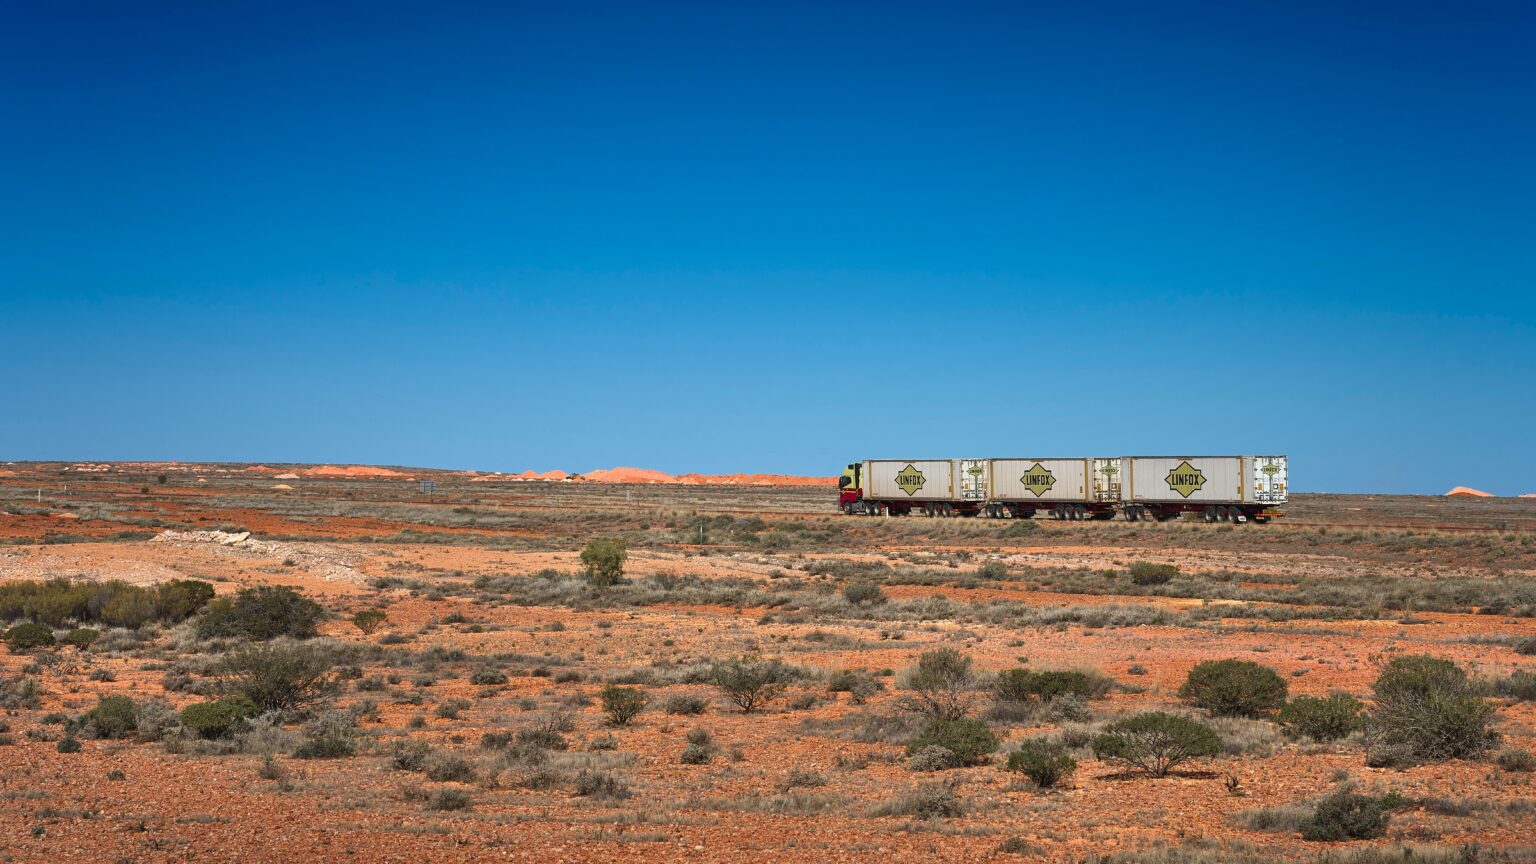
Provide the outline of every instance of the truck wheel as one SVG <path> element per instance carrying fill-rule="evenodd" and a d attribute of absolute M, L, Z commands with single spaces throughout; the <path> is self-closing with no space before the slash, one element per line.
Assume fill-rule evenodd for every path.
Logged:
<path fill-rule="evenodd" d="M 1204 521 L 1208 523 L 1215 523 L 1217 520 L 1216 508 L 1214 507 L 1208 506 L 1203 512 Z"/>

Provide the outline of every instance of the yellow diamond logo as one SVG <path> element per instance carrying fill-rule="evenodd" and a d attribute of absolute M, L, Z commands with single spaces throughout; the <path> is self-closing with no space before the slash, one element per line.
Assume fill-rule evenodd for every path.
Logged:
<path fill-rule="evenodd" d="M 895 476 L 895 483 L 900 489 L 910 496 L 914 495 L 925 485 L 925 477 L 914 465 L 909 464 Z"/>
<path fill-rule="evenodd" d="M 1202 471 L 1194 467 L 1186 460 L 1171 470 L 1165 479 L 1170 489 L 1186 498 L 1203 487 L 1206 478 Z"/>
<path fill-rule="evenodd" d="M 1055 479 L 1054 474 L 1039 463 L 1036 463 L 1020 477 L 1025 489 L 1039 497 L 1054 487 Z"/>
<path fill-rule="evenodd" d="M 1261 472 L 1271 477 L 1279 473 L 1280 467 L 1274 463 L 1269 463 L 1262 467 Z"/>
<path fill-rule="evenodd" d="M 1100 469 L 1100 473 L 1104 474 L 1108 479 L 1118 473 L 1118 468 L 1111 463 L 1107 463 Z"/>

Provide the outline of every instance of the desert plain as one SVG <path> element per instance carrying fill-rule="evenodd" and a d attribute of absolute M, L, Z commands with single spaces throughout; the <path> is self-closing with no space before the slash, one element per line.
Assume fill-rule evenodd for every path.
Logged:
<path fill-rule="evenodd" d="M 312 466 L 6 463 L 0 469 L 0 587 L 43 580 L 152 587 L 187 579 L 212 585 L 211 610 L 260 585 L 287 588 L 321 607 L 313 637 L 259 641 L 202 626 L 207 612 L 114 625 L 102 611 L 52 624 L 56 644 L 0 652 L 0 860 L 17 862 L 590 861 L 1059 861 L 1063 862 L 1536 861 L 1536 687 L 1536 499 L 1298 494 L 1271 525 L 840 516 L 829 484 L 569 482 L 410 469 L 316 471 Z M 1278 708 L 1220 717 L 1180 693 L 1197 663 L 1232 659 L 1273 669 L 1290 699 L 1347 693 L 1373 711 L 1373 685 L 1392 659 L 1421 654 L 1454 662 L 1489 707 L 1490 744 L 1472 756 L 1376 760 L 1368 728 L 1320 741 L 1283 724 Z M 220 735 L 182 724 L 184 708 L 228 698 L 239 684 L 227 660 L 253 643 L 300 648 L 319 670 L 310 693 L 286 709 L 242 716 Z M 959 768 L 922 764 L 911 744 L 934 718 L 909 685 L 924 653 L 945 650 L 972 665 L 950 697 L 997 742 Z M 1150 710 L 1192 718 L 1217 733 L 1221 745 L 1159 777 L 1097 754 L 1094 741 L 1115 721 Z M 1370 839 L 1308 840 L 1299 828 L 1320 800 L 1341 790 L 1391 803 L 1383 829 Z M 1002 698 L 998 682 L 1009 670 L 1082 672 L 1092 689 L 1060 698 Z M 1008 769 L 1009 755 L 1031 738 L 1059 744 L 1076 768 L 1050 787 Z M 772 665 L 774 679 L 748 712 L 719 683 L 729 663 Z M 621 541 L 626 554 L 616 583 L 595 585 L 582 554 L 595 541 Z M 90 721 L 106 697 L 132 701 L 129 727 Z M 631 718 L 606 710 L 609 687 L 641 707 Z M 87 645 L 64 640 L 81 627 L 96 632 Z M 1136 566 L 1168 579 L 1132 579 Z"/>

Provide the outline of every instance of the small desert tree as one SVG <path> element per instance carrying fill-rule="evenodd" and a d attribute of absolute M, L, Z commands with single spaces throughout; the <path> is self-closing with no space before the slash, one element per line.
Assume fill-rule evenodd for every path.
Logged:
<path fill-rule="evenodd" d="M 1164 777 L 1176 766 L 1192 758 L 1217 755 L 1221 751 L 1222 741 L 1215 731 L 1196 720 L 1163 712 L 1152 711 L 1134 715 L 1109 724 L 1092 742 L 1093 753 L 1101 760 L 1124 763 L 1157 777 Z"/>
<path fill-rule="evenodd" d="M 907 702 L 907 707 L 939 720 L 955 720 L 965 717 L 974 706 L 976 678 L 972 668 L 972 658 L 953 649 L 943 648 L 925 652 L 920 655 L 917 665 L 906 673 L 903 687 L 913 693 Z"/>
<path fill-rule="evenodd" d="M 358 611 L 351 617 L 351 621 L 363 635 L 373 635 L 388 619 L 387 613 L 380 609 L 367 609 Z"/>
<path fill-rule="evenodd" d="M 744 713 L 750 713 L 775 698 L 785 690 L 791 677 L 790 670 L 780 660 L 747 656 L 714 663 L 710 671 L 710 679 L 728 699 L 741 708 Z"/>
<path fill-rule="evenodd" d="M 328 674 L 333 666 L 329 653 L 315 646 L 283 641 L 267 644 L 247 646 L 228 653 L 219 664 L 220 688 L 226 694 L 244 696 L 260 711 L 289 711 L 304 708 L 329 695 L 335 687 Z"/>
<path fill-rule="evenodd" d="M 640 689 L 610 684 L 601 691 L 600 696 L 603 711 L 614 726 L 627 726 L 649 703 L 649 697 Z"/>
<path fill-rule="evenodd" d="M 627 559 L 627 548 L 625 542 L 618 538 L 598 538 L 589 542 L 582 552 L 580 558 L 588 579 L 596 587 L 608 587 L 622 580 L 624 566 Z"/>

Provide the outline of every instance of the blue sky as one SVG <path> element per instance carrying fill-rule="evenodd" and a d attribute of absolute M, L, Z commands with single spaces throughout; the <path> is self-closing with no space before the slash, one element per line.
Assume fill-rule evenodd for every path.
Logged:
<path fill-rule="evenodd" d="M 1527 4 L 1101 4 L 1096 6 L 735 4 L 288 5 L 59 3 L 10 8 L 0 45 L 0 326 L 8 367 L 0 400 L 0 459 L 148 459 L 355 462 L 508 470 L 636 465 L 673 471 L 834 473 L 850 459 L 885 456 L 1289 452 L 1298 490 L 1437 493 L 1461 483 L 1508 495 L 1536 491 L 1536 61 L 1536 8 Z"/>

